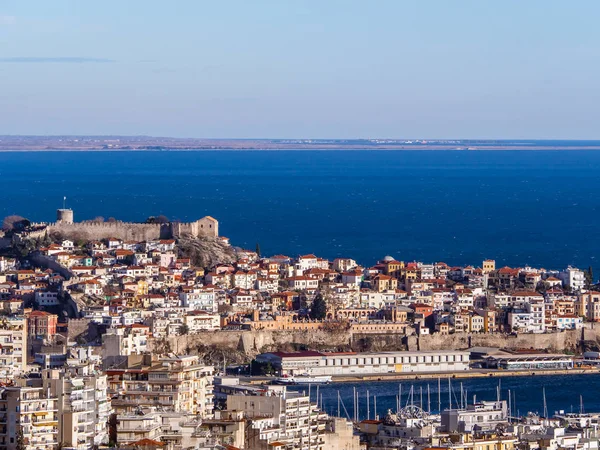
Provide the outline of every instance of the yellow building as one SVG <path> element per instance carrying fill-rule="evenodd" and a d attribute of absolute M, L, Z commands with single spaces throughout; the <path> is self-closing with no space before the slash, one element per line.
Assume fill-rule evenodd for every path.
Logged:
<path fill-rule="evenodd" d="M 482 270 L 484 274 L 486 274 L 494 271 L 495 269 L 495 260 L 488 259 L 483 261 Z"/>

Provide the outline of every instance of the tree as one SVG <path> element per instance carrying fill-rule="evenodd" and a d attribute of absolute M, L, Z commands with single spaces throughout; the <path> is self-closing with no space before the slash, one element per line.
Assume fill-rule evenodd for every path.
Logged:
<path fill-rule="evenodd" d="M 16 231 L 24 228 L 30 225 L 30 221 L 25 218 L 21 216 L 17 215 L 11 215 L 4 218 L 2 228 L 3 231 Z"/>
<path fill-rule="evenodd" d="M 15 449 L 18 450 L 25 450 L 27 446 L 25 444 L 22 427 L 18 425 L 18 429 L 16 437 L 16 444 Z"/>
<path fill-rule="evenodd" d="M 589 289 L 592 285 L 594 281 L 593 272 L 592 266 L 588 266 L 590 267 L 585 271 L 584 272 L 585 282 L 586 288 L 588 288 Z"/>
<path fill-rule="evenodd" d="M 251 360 L 250 370 L 252 375 L 259 375 L 257 376 L 266 375 L 270 375 L 275 373 L 275 370 L 271 363 L 269 362 L 262 363 L 255 360 Z"/>
<path fill-rule="evenodd" d="M 93 222 L 99 223 L 103 223 L 105 221 L 104 217 L 100 216 L 98 216 L 93 219 Z"/>
<path fill-rule="evenodd" d="M 259 243 L 256 243 L 256 252 L 259 258 L 261 257 L 261 252 Z"/>
<path fill-rule="evenodd" d="M 113 217 L 109 217 L 107 220 L 108 223 L 114 223 L 118 221 Z"/>
<path fill-rule="evenodd" d="M 189 333 L 189 329 L 188 325 L 184 324 L 182 324 L 179 328 L 179 334 L 181 335 L 185 335 Z"/>
<path fill-rule="evenodd" d="M 309 315 L 313 320 L 322 320 L 326 318 L 327 312 L 327 305 L 320 292 L 315 298 L 312 303 Z"/>
<path fill-rule="evenodd" d="M 161 215 L 157 216 L 150 216 L 146 221 L 146 223 L 153 224 L 160 224 L 169 223 L 169 219 L 165 216 L 164 215 Z"/>
<path fill-rule="evenodd" d="M 538 282 L 537 286 L 536 287 L 537 291 L 543 294 L 547 292 L 547 291 L 550 287 L 550 283 L 547 282 L 542 280 L 543 281 Z"/>

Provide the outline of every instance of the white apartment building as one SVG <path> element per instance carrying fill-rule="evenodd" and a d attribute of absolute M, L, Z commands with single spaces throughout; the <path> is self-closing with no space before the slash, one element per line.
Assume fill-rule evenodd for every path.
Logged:
<path fill-rule="evenodd" d="M 564 286 L 568 286 L 574 291 L 580 291 L 584 289 L 585 285 L 585 279 L 584 272 L 576 268 L 569 266 L 567 269 L 558 273 L 558 278 L 562 281 Z"/>
<path fill-rule="evenodd" d="M 249 433 L 250 437 L 247 448 L 262 448 L 269 444 L 280 443 L 287 448 L 290 444 L 299 449 L 322 449 L 321 438 L 325 431 L 325 424 L 319 421 L 320 417 L 326 416 L 318 410 L 316 405 L 311 404 L 309 397 L 298 392 L 287 391 L 286 386 L 269 386 L 266 391 L 259 392 L 257 395 L 237 394 L 227 396 L 227 409 L 234 411 L 243 411 L 245 416 L 251 420 L 255 433 Z"/>
<path fill-rule="evenodd" d="M 35 291 L 35 302 L 40 306 L 55 306 L 60 304 L 58 296 L 58 292 L 48 291 Z"/>
<path fill-rule="evenodd" d="M 142 355 L 137 357 L 130 357 L 128 368 L 124 369 L 110 368 L 105 371 L 108 376 L 109 392 L 112 396 L 112 405 L 117 413 L 122 414 L 135 411 L 139 407 L 150 407 L 157 406 L 162 407 L 165 411 L 180 412 L 197 415 L 201 418 L 213 417 L 213 367 L 200 364 L 199 356 L 177 356 L 153 359 L 151 355 Z"/>
<path fill-rule="evenodd" d="M 78 363 L 72 359 L 65 370 L 48 370 L 43 372 L 43 379 L 45 388 L 58 399 L 59 429 L 59 440 L 64 448 L 79 450 L 90 450 L 97 446 L 108 443 L 108 420 L 112 411 L 107 393 L 107 376 L 96 372 L 93 366 L 85 363 Z"/>
<path fill-rule="evenodd" d="M 209 331 L 216 330 L 220 329 L 220 315 L 208 313 L 204 311 L 192 311 L 185 315 L 183 319 L 183 323 L 188 327 L 188 333 L 197 333 L 203 331 Z"/>
<path fill-rule="evenodd" d="M 194 310 L 200 310 L 214 313 L 217 312 L 218 305 L 215 299 L 215 294 L 213 290 L 206 291 L 199 289 L 185 289 L 179 293 L 179 297 L 181 306 Z"/>
<path fill-rule="evenodd" d="M 7 317 L 0 320 L 0 378 L 4 380 L 12 380 L 17 376 L 25 372 L 27 364 L 27 320 L 23 317 Z"/>
<path fill-rule="evenodd" d="M 43 387 L 22 386 L 0 387 L 0 447 L 9 450 L 17 450 L 17 439 L 20 429 L 25 443 L 25 450 L 58 450 L 59 419 L 57 409 L 57 397 L 47 397 L 47 392 Z"/>

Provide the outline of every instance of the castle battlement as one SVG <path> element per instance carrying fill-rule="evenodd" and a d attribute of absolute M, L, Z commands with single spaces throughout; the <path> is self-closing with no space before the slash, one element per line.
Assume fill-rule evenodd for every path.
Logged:
<path fill-rule="evenodd" d="M 66 236 L 82 239 L 97 240 L 110 237 L 125 240 L 135 240 L 142 241 L 177 238 L 182 235 L 187 234 L 198 237 L 206 236 L 215 238 L 219 236 L 218 221 L 212 217 L 206 216 L 194 222 L 145 223 L 116 221 L 112 222 L 99 222 L 89 221 L 75 222 L 64 220 L 65 214 L 59 212 L 64 210 L 60 210 L 57 214 L 58 220 L 52 223 L 32 224 L 38 226 L 45 226 L 48 232 L 56 231 Z M 73 218 L 72 210 L 70 212 L 67 218 Z"/>

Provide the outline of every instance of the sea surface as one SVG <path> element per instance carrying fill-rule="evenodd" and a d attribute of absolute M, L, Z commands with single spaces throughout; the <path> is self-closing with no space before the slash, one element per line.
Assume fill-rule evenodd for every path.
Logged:
<path fill-rule="evenodd" d="M 387 254 L 401 260 L 444 261 L 452 265 L 469 264 L 480 265 L 483 258 L 495 258 L 498 266 L 534 266 L 561 269 L 570 264 L 582 267 L 595 266 L 600 243 L 600 152 L 590 151 L 362 151 L 155 151 L 133 152 L 0 152 L 0 216 L 19 214 L 33 221 L 53 221 L 65 195 L 68 207 L 73 208 L 76 220 L 113 217 L 128 221 L 144 221 L 149 215 L 164 215 L 187 222 L 210 214 L 220 221 L 221 234 L 229 237 L 234 245 L 252 249 L 259 243 L 263 255 L 282 253 L 291 256 L 312 253 L 328 258 L 351 257 L 363 264 L 373 264 Z"/>
<path fill-rule="evenodd" d="M 448 378 L 439 379 L 439 392 L 437 379 L 420 381 L 390 381 L 347 383 L 335 383 L 318 386 L 319 404 L 323 406 L 324 411 L 337 415 L 339 391 L 341 416 L 354 417 L 354 406 L 353 397 L 355 388 L 359 395 L 358 411 L 360 419 L 367 419 L 367 391 L 369 391 L 369 410 L 371 419 L 375 418 L 375 402 L 377 406 L 377 413 L 383 418 L 389 409 L 395 412 L 397 408 L 397 397 L 401 394 L 403 408 L 412 403 L 426 411 L 437 412 L 441 409 L 447 409 L 450 404 L 449 391 L 452 402 L 451 407 L 455 409 L 460 405 L 462 382 L 463 405 L 472 404 L 474 400 L 496 400 L 499 386 L 500 398 L 507 401 L 510 390 L 512 416 L 522 416 L 530 412 L 543 415 L 544 389 L 548 414 L 551 416 L 560 411 L 578 413 L 582 403 L 584 412 L 600 412 L 600 375 L 549 375 L 545 376 L 457 379 L 452 380 L 449 387 Z M 317 402 L 317 385 L 309 386 L 292 386 L 287 389 L 308 392 L 313 402 Z M 426 393 L 429 385 L 429 401 Z M 412 387 L 412 400 L 410 393 Z"/>

